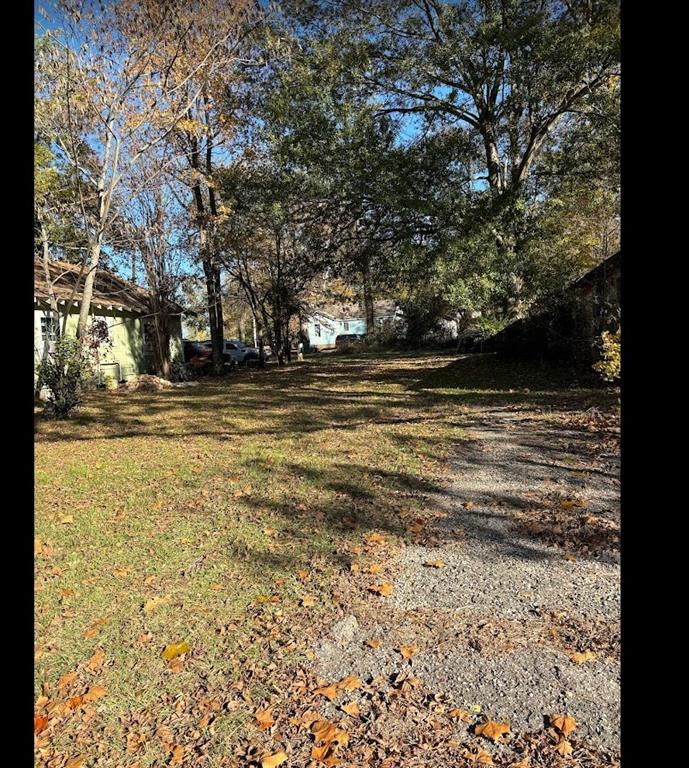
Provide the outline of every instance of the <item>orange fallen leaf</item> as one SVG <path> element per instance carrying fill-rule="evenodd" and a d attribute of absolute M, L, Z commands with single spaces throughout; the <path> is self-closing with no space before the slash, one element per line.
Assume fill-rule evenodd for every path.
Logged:
<path fill-rule="evenodd" d="M 183 669 L 183 662 L 181 657 L 177 657 L 169 662 L 167 667 L 167 671 L 174 673 L 180 673 Z"/>
<path fill-rule="evenodd" d="M 162 658 L 170 661 L 183 654 L 188 652 L 191 648 L 187 642 L 180 642 L 182 643 L 168 644 L 161 654 Z"/>
<path fill-rule="evenodd" d="M 182 763 L 184 756 L 185 749 L 183 745 L 176 745 L 172 750 L 172 757 L 169 765 L 172 766 L 178 765 Z"/>
<path fill-rule="evenodd" d="M 393 592 L 393 585 L 389 583 L 384 583 L 371 588 L 371 591 L 382 596 L 386 597 L 390 596 Z"/>
<path fill-rule="evenodd" d="M 500 723 L 490 720 L 476 727 L 475 733 L 491 740 L 496 741 L 503 735 L 509 733 L 511 729 L 508 722 Z"/>
<path fill-rule="evenodd" d="M 444 561 L 440 560 L 434 560 L 436 561 L 432 561 L 424 562 L 424 566 L 439 569 L 444 567 L 445 565 Z"/>
<path fill-rule="evenodd" d="M 372 532 L 364 535 L 364 537 L 367 543 L 372 544 L 381 544 L 385 542 L 385 538 L 379 533 L 375 532 Z"/>
<path fill-rule="evenodd" d="M 370 639 L 365 641 L 366 645 L 373 649 L 377 649 L 382 645 L 382 641 L 378 639 Z"/>
<path fill-rule="evenodd" d="M 553 727 L 565 736 L 575 730 L 577 726 L 575 719 L 569 715 L 554 715 L 549 718 L 551 726 Z"/>
<path fill-rule="evenodd" d="M 358 563 L 354 562 L 350 564 L 350 572 L 351 572 L 355 573 L 360 571 L 360 566 Z"/>
<path fill-rule="evenodd" d="M 268 603 L 268 602 L 272 603 L 279 602 L 280 598 L 278 594 L 268 595 L 263 594 L 259 594 L 256 598 L 256 602 L 260 604 Z"/>
<path fill-rule="evenodd" d="M 357 702 L 353 701 L 342 706 L 341 709 L 350 716 L 355 717 L 359 715 L 360 711 Z"/>
<path fill-rule="evenodd" d="M 99 699 L 106 695 L 107 692 L 105 688 L 97 686 L 91 686 L 83 697 L 83 701 L 94 701 Z"/>
<path fill-rule="evenodd" d="M 323 741 L 327 743 L 336 743 L 339 745 L 347 745 L 349 738 L 347 732 L 338 728 L 332 723 L 324 719 L 319 719 L 311 724 L 311 730 L 317 741 Z"/>
<path fill-rule="evenodd" d="M 361 687 L 361 682 L 359 678 L 353 675 L 349 675 L 346 677 L 337 684 L 338 687 L 346 691 L 352 691 L 357 689 Z"/>
<path fill-rule="evenodd" d="M 404 659 L 411 659 L 419 650 L 418 646 L 414 645 L 400 645 L 398 649 Z"/>
<path fill-rule="evenodd" d="M 67 761 L 64 768 L 83 768 L 85 761 L 85 757 L 81 756 L 74 757 Z"/>
<path fill-rule="evenodd" d="M 555 749 L 560 755 L 565 756 L 569 755 L 573 752 L 573 748 L 570 742 L 563 736 L 560 740 L 555 747 Z"/>
<path fill-rule="evenodd" d="M 73 673 L 68 673 L 59 678 L 58 683 L 58 688 L 62 688 L 69 684 L 77 678 L 77 672 L 71 672 Z"/>
<path fill-rule="evenodd" d="M 582 652 L 574 652 L 570 654 L 570 657 L 573 662 L 577 664 L 582 664 L 588 661 L 593 661 L 597 659 L 597 654 L 589 649 Z"/>
<path fill-rule="evenodd" d="M 302 569 L 297 572 L 298 577 L 301 581 L 305 581 L 308 580 L 310 575 L 308 570 Z"/>
<path fill-rule="evenodd" d="M 42 716 L 34 715 L 34 734 L 38 735 L 46 728 L 48 720 L 47 716 Z"/>
<path fill-rule="evenodd" d="M 280 751 L 273 754 L 268 755 L 264 756 L 261 760 L 261 764 L 262 768 L 276 768 L 283 763 L 288 759 L 288 755 L 284 751 Z"/>
<path fill-rule="evenodd" d="M 450 718 L 460 720 L 464 722 L 470 722 L 471 718 L 471 714 L 466 710 L 459 708 L 454 708 L 448 713 Z"/>
<path fill-rule="evenodd" d="M 87 664 L 87 666 L 90 670 L 95 672 L 101 668 L 103 664 L 104 660 L 104 653 L 102 649 L 97 649 Z"/>
<path fill-rule="evenodd" d="M 411 533 L 418 534 L 422 533 L 423 527 L 423 521 L 420 519 L 418 519 L 406 527 L 406 530 Z"/>
<path fill-rule="evenodd" d="M 263 731 L 273 726 L 274 722 L 271 709 L 258 709 L 255 714 L 255 718 L 258 724 L 257 726 L 259 730 Z"/>
<path fill-rule="evenodd" d="M 371 564 L 365 568 L 365 572 L 374 575 L 378 574 L 382 570 L 380 565 L 375 564 Z"/>
<path fill-rule="evenodd" d="M 316 602 L 315 597 L 308 595 L 301 597 L 301 605 L 304 607 L 312 607 L 316 604 L 314 603 Z"/>
<path fill-rule="evenodd" d="M 84 696 L 79 696 L 71 697 L 67 702 L 68 707 L 71 709 L 75 709 L 83 704 Z"/>
<path fill-rule="evenodd" d="M 491 755 L 487 751 L 480 747 L 477 747 L 477 752 L 470 752 L 469 750 L 465 750 L 463 754 L 464 757 L 471 762 L 484 765 L 493 765 L 493 760 Z"/>
<path fill-rule="evenodd" d="M 336 684 L 331 684 L 330 686 L 324 687 L 319 688 L 314 691 L 314 694 L 323 696 L 327 698 L 331 701 L 336 700 L 339 694 L 338 689 Z"/>

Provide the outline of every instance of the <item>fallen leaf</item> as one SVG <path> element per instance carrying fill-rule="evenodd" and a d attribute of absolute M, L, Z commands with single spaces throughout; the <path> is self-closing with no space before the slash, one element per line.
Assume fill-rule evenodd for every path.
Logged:
<path fill-rule="evenodd" d="M 570 742 L 566 738 L 562 737 L 555 747 L 555 749 L 560 755 L 565 756 L 569 755 L 573 752 L 573 748 Z"/>
<path fill-rule="evenodd" d="M 355 573 L 360 571 L 360 566 L 358 563 L 354 562 L 350 564 L 350 572 L 351 572 Z"/>
<path fill-rule="evenodd" d="M 311 727 L 311 731 L 314 735 L 317 741 L 323 741 L 327 743 L 336 743 L 343 746 L 348 743 L 349 737 L 347 732 L 338 728 L 332 723 L 324 719 L 320 719 L 312 723 Z"/>
<path fill-rule="evenodd" d="M 456 719 L 460 720 L 464 722 L 470 722 L 471 718 L 470 713 L 466 710 L 459 708 L 454 708 L 448 713 L 451 719 Z"/>
<path fill-rule="evenodd" d="M 87 693 L 83 695 L 83 701 L 94 701 L 99 699 L 106 695 L 107 692 L 105 688 L 97 686 L 93 686 L 88 689 Z"/>
<path fill-rule="evenodd" d="M 65 768 L 82 768 L 85 762 L 85 757 L 81 756 L 77 756 L 77 757 L 69 759 L 65 765 Z"/>
<path fill-rule="evenodd" d="M 274 722 L 271 709 L 258 709 L 255 714 L 255 718 L 258 724 L 257 726 L 259 730 L 263 731 L 273 726 Z"/>
<path fill-rule="evenodd" d="M 185 749 L 183 745 L 176 745 L 172 750 L 172 757 L 169 765 L 172 766 L 178 765 L 182 763 L 184 756 Z"/>
<path fill-rule="evenodd" d="M 436 560 L 434 561 L 429 561 L 424 563 L 424 566 L 439 569 L 444 567 L 445 565 L 444 561 L 440 560 Z"/>
<path fill-rule="evenodd" d="M 361 687 L 361 682 L 359 678 L 353 675 L 349 675 L 346 677 L 337 684 L 338 687 L 346 691 L 352 691 L 357 689 Z"/>
<path fill-rule="evenodd" d="M 58 683 L 58 688 L 62 688 L 69 684 L 77 678 L 77 672 L 71 672 L 73 673 L 68 673 L 59 678 Z"/>
<path fill-rule="evenodd" d="M 68 699 L 67 704 L 70 709 L 75 709 L 83 704 L 84 696 L 76 696 Z"/>
<path fill-rule="evenodd" d="M 160 606 L 169 602 L 170 602 L 171 598 L 168 594 L 164 596 L 151 598 L 144 604 L 143 609 L 146 614 L 150 613 Z"/>
<path fill-rule="evenodd" d="M 275 768 L 283 763 L 288 759 L 288 755 L 284 751 L 280 751 L 270 755 L 267 755 L 261 759 L 261 764 L 262 768 Z"/>
<path fill-rule="evenodd" d="M 401 654 L 403 658 L 408 660 L 412 658 L 419 650 L 418 646 L 414 645 L 400 645 L 398 650 Z"/>
<path fill-rule="evenodd" d="M 365 641 L 366 645 L 373 649 L 377 649 L 382 645 L 382 641 L 378 639 L 370 639 Z"/>
<path fill-rule="evenodd" d="M 308 570 L 302 569 L 303 570 L 298 570 L 297 574 L 299 579 L 302 581 L 304 581 L 308 580 L 310 575 Z"/>
<path fill-rule="evenodd" d="M 191 646 L 186 642 L 180 642 L 182 643 L 168 644 L 160 656 L 169 661 L 189 651 Z"/>
<path fill-rule="evenodd" d="M 571 660 L 577 664 L 581 664 L 589 661 L 593 661 L 597 659 L 597 654 L 589 649 L 582 652 L 574 652 L 570 654 Z"/>
<path fill-rule="evenodd" d="M 66 515 L 60 518 L 60 523 L 65 524 L 72 524 L 74 521 L 74 516 L 72 515 Z"/>
<path fill-rule="evenodd" d="M 471 509 L 475 506 L 473 502 L 469 501 L 465 502 L 463 502 L 462 505 L 465 509 Z"/>
<path fill-rule="evenodd" d="M 508 722 L 500 723 L 490 720 L 476 727 L 475 733 L 496 742 L 501 736 L 510 732 L 510 727 Z"/>
<path fill-rule="evenodd" d="M 574 731 L 577 726 L 575 719 L 569 715 L 554 715 L 549 718 L 551 726 L 553 727 L 565 736 Z"/>
<path fill-rule="evenodd" d="M 149 643 L 152 640 L 153 636 L 152 634 L 149 630 L 148 632 L 142 633 L 138 638 L 138 642 L 145 644 Z"/>
<path fill-rule="evenodd" d="M 386 597 L 390 596 L 393 592 L 393 585 L 389 583 L 384 583 L 371 588 L 371 591 L 382 596 Z"/>
<path fill-rule="evenodd" d="M 92 671 L 98 671 L 102 667 L 104 660 L 104 653 L 102 649 L 97 649 L 87 664 L 87 667 Z"/>
<path fill-rule="evenodd" d="M 364 538 L 368 544 L 381 544 L 385 542 L 385 538 L 379 533 L 375 532 L 371 532 L 364 535 Z"/>
<path fill-rule="evenodd" d="M 34 715 L 34 734 L 38 735 L 46 728 L 48 720 L 47 716 L 42 716 Z"/>
<path fill-rule="evenodd" d="M 421 533 L 423 529 L 423 521 L 420 519 L 418 519 L 406 527 L 406 531 L 417 535 Z"/>
<path fill-rule="evenodd" d="M 365 568 L 365 572 L 374 575 L 378 574 L 382 570 L 380 565 L 375 564 L 371 564 Z"/>
<path fill-rule="evenodd" d="M 323 696 L 327 698 L 331 701 L 336 700 L 339 694 L 338 689 L 336 684 L 331 684 L 330 686 L 318 688 L 319 689 L 314 690 L 314 694 Z"/>
<path fill-rule="evenodd" d="M 487 751 L 480 747 L 477 747 L 477 752 L 470 752 L 469 750 L 465 750 L 463 754 L 464 757 L 471 762 L 484 765 L 492 765 L 493 761 L 492 756 Z"/>
<path fill-rule="evenodd" d="M 304 607 L 312 607 L 314 606 L 316 601 L 315 597 L 307 595 L 301 598 L 301 605 Z"/>
<path fill-rule="evenodd" d="M 357 702 L 353 701 L 346 704 L 341 707 L 344 712 L 353 717 L 359 716 L 360 711 Z"/>

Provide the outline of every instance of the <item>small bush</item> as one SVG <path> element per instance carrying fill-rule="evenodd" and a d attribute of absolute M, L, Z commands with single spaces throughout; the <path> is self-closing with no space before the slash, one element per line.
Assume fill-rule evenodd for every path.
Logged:
<path fill-rule="evenodd" d="M 601 359 L 593 365 L 594 370 L 606 381 L 613 382 L 620 380 L 621 368 L 621 328 L 619 327 L 614 333 L 607 331 L 603 332 L 599 343 L 601 350 Z"/>
<path fill-rule="evenodd" d="M 54 348 L 45 360 L 40 362 L 37 367 L 38 380 L 36 385 L 40 388 L 45 387 L 49 390 L 49 405 L 56 418 L 65 418 L 81 403 L 83 391 L 93 378 L 92 360 L 89 350 L 75 338 L 58 337 L 54 343 Z"/>

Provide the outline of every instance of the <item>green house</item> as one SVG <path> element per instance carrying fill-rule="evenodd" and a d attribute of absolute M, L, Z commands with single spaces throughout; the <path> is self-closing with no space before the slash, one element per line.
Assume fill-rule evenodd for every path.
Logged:
<path fill-rule="evenodd" d="M 149 292 L 108 270 L 100 269 L 96 277 L 90 311 L 91 317 L 105 320 L 112 346 L 101 353 L 98 367 L 101 380 L 110 377 L 117 381 L 124 381 L 138 374 L 155 373 L 153 350 L 155 339 L 153 306 Z M 49 283 L 42 260 L 34 259 L 34 357 L 36 363 L 47 354 L 56 337 L 56 330 L 67 316 L 66 334 L 76 334 L 82 295 L 83 277 L 79 265 L 56 261 L 49 264 Z M 182 324 L 183 308 L 173 302 L 168 309 L 171 337 L 171 357 L 173 361 L 183 361 Z M 51 287 L 58 304 L 59 314 L 57 318 L 50 303 Z"/>

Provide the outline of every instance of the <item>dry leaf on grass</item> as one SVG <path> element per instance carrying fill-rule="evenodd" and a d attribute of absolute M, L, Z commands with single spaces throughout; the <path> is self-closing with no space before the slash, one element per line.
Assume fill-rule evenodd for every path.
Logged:
<path fill-rule="evenodd" d="M 385 583 L 372 587 L 370 591 L 380 595 L 386 597 L 390 596 L 393 592 L 393 585 L 389 583 Z"/>
<path fill-rule="evenodd" d="M 448 714 L 451 719 L 460 720 L 464 722 L 470 722 L 471 718 L 471 714 L 466 710 L 459 708 L 453 708 Z"/>
<path fill-rule="evenodd" d="M 150 599 L 144 604 L 143 609 L 146 614 L 149 614 L 157 608 L 164 604 L 169 603 L 171 599 L 169 595 L 164 596 L 156 597 Z"/>
<path fill-rule="evenodd" d="M 255 717 L 257 724 L 258 729 L 262 731 L 267 729 L 273 726 L 274 722 L 271 709 L 260 709 L 255 712 Z"/>
<path fill-rule="evenodd" d="M 284 751 L 280 751 L 273 754 L 268 755 L 264 756 L 261 760 L 261 764 L 262 768 L 276 768 L 283 763 L 288 759 L 288 755 Z"/>
<path fill-rule="evenodd" d="M 38 735 L 46 728 L 48 720 L 47 716 L 40 716 L 34 715 L 34 734 Z"/>
<path fill-rule="evenodd" d="M 489 720 L 482 724 L 477 726 L 476 725 L 475 733 L 496 742 L 502 736 L 510 732 L 510 727 L 508 722 L 499 723 L 491 720 Z"/>
<path fill-rule="evenodd" d="M 308 595 L 301 597 L 301 605 L 304 607 L 313 607 L 316 601 L 315 597 Z"/>
<path fill-rule="evenodd" d="M 355 717 L 359 715 L 360 711 L 357 702 L 354 701 L 349 703 L 342 706 L 341 709 L 350 716 Z"/>
<path fill-rule="evenodd" d="M 183 761 L 185 749 L 183 745 L 176 745 L 172 750 L 172 757 L 169 765 L 172 766 L 180 765 Z"/>
<path fill-rule="evenodd" d="M 190 648 L 189 644 L 186 642 L 176 643 L 167 645 L 160 656 L 169 661 L 170 661 L 183 654 L 189 652 Z"/>
<path fill-rule="evenodd" d="M 328 744 L 336 744 L 343 746 L 348 743 L 349 737 L 347 732 L 339 728 L 327 720 L 323 719 L 319 719 L 312 723 L 310 729 L 317 741 L 322 741 Z"/>
<path fill-rule="evenodd" d="M 365 645 L 373 649 L 377 649 L 382 645 L 382 641 L 378 639 L 370 639 L 365 641 Z"/>
<path fill-rule="evenodd" d="M 302 569 L 297 571 L 298 578 L 302 581 L 305 581 L 309 579 L 310 574 L 308 570 Z"/>
<path fill-rule="evenodd" d="M 77 678 L 77 672 L 71 672 L 73 673 L 68 673 L 59 678 L 58 683 L 58 688 L 62 688 L 69 684 Z"/>
<path fill-rule="evenodd" d="M 445 565 L 444 561 L 440 560 L 436 560 L 432 561 L 424 562 L 424 566 L 439 569 L 444 567 Z"/>
<path fill-rule="evenodd" d="M 99 648 L 95 652 L 87 664 L 88 669 L 92 671 L 98 671 L 102 667 L 104 660 L 104 655 L 103 650 Z"/>
<path fill-rule="evenodd" d="M 83 696 L 83 701 L 94 701 L 99 699 L 106 695 L 107 692 L 105 688 L 97 686 L 91 686 L 88 690 Z"/>

